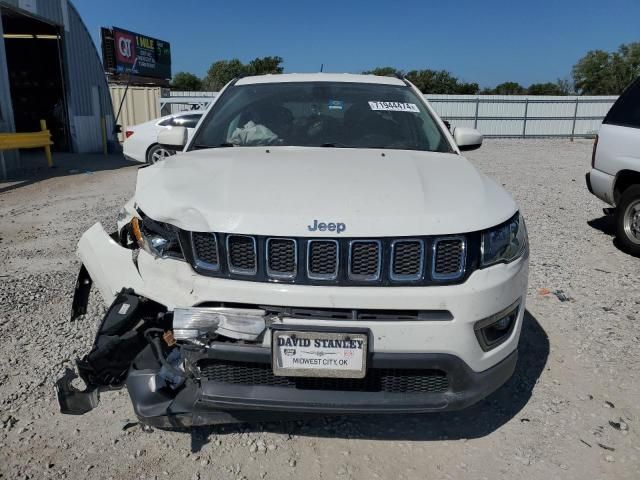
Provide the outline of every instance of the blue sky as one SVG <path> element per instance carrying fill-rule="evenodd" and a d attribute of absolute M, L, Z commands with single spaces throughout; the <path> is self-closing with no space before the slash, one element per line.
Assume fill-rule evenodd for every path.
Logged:
<path fill-rule="evenodd" d="M 503 81 L 516 81 L 525 85 L 569 76 L 572 65 L 590 49 L 614 50 L 621 44 L 640 40 L 640 0 L 438 0 L 405 0 L 396 2 L 373 0 L 268 1 L 154 0 L 73 0 L 99 48 L 99 27 L 116 26 L 169 41 L 171 45 L 173 72 L 186 70 L 203 77 L 212 61 L 237 57 L 245 62 L 258 56 L 277 55 L 284 57 L 285 72 L 317 72 L 321 64 L 330 72 L 357 72 L 378 66 L 390 65 L 405 70 L 427 68 L 448 70 L 465 81 L 476 81 L 482 86 L 492 86 Z"/>

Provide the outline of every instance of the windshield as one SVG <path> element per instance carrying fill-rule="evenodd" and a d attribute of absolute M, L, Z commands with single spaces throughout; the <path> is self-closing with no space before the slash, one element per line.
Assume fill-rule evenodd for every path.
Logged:
<path fill-rule="evenodd" d="M 447 152 L 452 151 L 445 137 L 424 105 L 409 86 L 337 82 L 291 82 L 235 86 L 228 88 L 206 117 L 198 131 L 191 148 L 233 147 L 252 146 L 289 146 L 396 149 Z"/>

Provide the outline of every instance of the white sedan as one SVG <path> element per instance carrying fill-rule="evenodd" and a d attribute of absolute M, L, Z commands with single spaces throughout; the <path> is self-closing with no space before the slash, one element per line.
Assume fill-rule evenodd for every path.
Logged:
<path fill-rule="evenodd" d="M 186 127 L 190 138 L 194 131 L 197 124 L 205 111 L 191 111 L 191 110 L 166 116 L 133 126 L 127 128 L 125 132 L 125 140 L 123 146 L 123 153 L 126 158 L 133 161 L 144 162 L 151 164 L 155 163 L 167 157 L 175 154 L 175 150 L 168 149 L 158 144 L 157 139 L 158 133 L 163 130 L 176 126 Z"/>

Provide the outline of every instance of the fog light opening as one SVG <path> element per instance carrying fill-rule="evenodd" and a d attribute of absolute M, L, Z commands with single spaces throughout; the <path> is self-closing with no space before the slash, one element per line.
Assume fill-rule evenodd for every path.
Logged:
<path fill-rule="evenodd" d="M 520 301 L 517 301 L 506 309 L 498 313 L 477 322 L 474 327 L 477 339 L 481 347 L 485 352 L 497 347 L 509 338 L 516 324 L 517 318 L 519 313 Z"/>

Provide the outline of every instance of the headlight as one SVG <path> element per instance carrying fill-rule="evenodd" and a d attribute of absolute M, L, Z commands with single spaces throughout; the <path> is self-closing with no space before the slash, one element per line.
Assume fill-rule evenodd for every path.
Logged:
<path fill-rule="evenodd" d="M 482 233 L 482 255 L 481 262 L 482 266 L 487 266 L 502 262 L 508 263 L 524 255 L 528 247 L 528 238 L 525 223 L 521 214 L 517 213 L 514 217 L 505 223 Z"/>
<path fill-rule="evenodd" d="M 180 259 L 184 259 L 180 245 L 178 229 L 171 225 L 153 220 L 148 217 L 141 219 L 134 217 L 131 222 L 131 229 L 133 236 L 137 242 L 139 247 L 157 257 L 168 257 Z"/>

